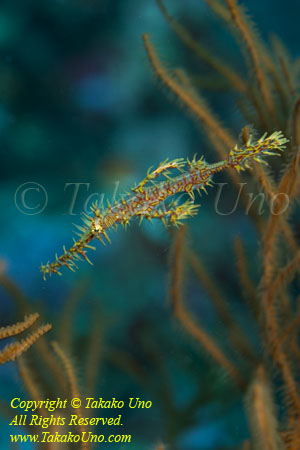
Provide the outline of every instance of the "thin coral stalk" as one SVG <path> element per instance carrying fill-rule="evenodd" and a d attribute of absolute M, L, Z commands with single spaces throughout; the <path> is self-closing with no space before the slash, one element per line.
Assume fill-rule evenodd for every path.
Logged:
<path fill-rule="evenodd" d="M 294 107 L 293 116 L 293 140 L 297 148 L 299 148 L 300 144 L 300 97 L 298 97 Z"/>
<path fill-rule="evenodd" d="M 226 21 L 228 21 L 230 17 L 230 15 L 226 7 L 221 4 L 218 0 L 204 0 L 206 4 L 210 7 L 213 12 L 223 20 Z"/>
<path fill-rule="evenodd" d="M 220 74 L 229 83 L 228 86 L 239 94 L 241 94 L 253 105 L 264 128 L 268 127 L 268 117 L 257 93 L 248 82 L 243 80 L 242 76 L 238 75 L 236 70 L 234 69 L 224 61 L 218 58 L 207 50 L 205 46 L 196 42 L 188 31 L 169 14 L 162 0 L 156 0 L 162 13 L 173 30 L 186 46 L 202 60 L 206 62 L 212 69 Z M 217 15 L 219 15 L 228 23 L 230 19 L 230 12 L 218 2 L 212 2 L 214 5 L 210 5 Z M 272 63 L 272 59 L 267 57 L 266 52 L 264 52 L 264 58 L 274 69 L 274 64 Z M 220 15 L 218 9 L 219 7 L 223 10 Z M 237 102 L 242 103 L 240 98 Z M 253 123 L 252 119 L 248 122 Z M 247 111 L 245 116 L 248 116 Z M 215 7 L 218 4 L 218 8 Z"/>
<path fill-rule="evenodd" d="M 46 368 L 47 372 L 51 377 L 57 387 L 61 392 L 65 393 L 67 390 L 67 385 L 65 377 L 57 363 L 57 361 L 53 353 L 49 343 L 44 336 L 36 342 L 35 346 L 36 352 L 37 350 L 39 360 L 42 361 Z"/>
<path fill-rule="evenodd" d="M 25 361 L 23 357 L 21 356 L 18 360 L 17 362 L 20 375 L 23 382 L 26 388 L 30 395 L 30 398 L 35 401 L 36 401 L 38 405 L 40 400 L 43 400 L 44 396 L 40 390 L 39 390 L 37 382 L 33 378 L 32 374 Z M 39 408 L 39 414 L 43 415 L 44 417 L 45 413 L 44 410 L 41 408 Z"/>
<path fill-rule="evenodd" d="M 262 67 L 262 61 L 258 50 L 258 46 L 256 42 L 252 32 L 240 8 L 237 4 L 236 0 L 226 0 L 227 5 L 229 9 L 233 20 L 236 26 L 244 40 L 246 47 L 248 53 L 251 59 L 253 67 L 262 96 L 266 104 L 268 109 L 273 117 L 276 117 L 276 113 L 273 101 L 265 74 Z"/>
<path fill-rule="evenodd" d="M 282 42 L 275 36 L 272 36 L 272 43 L 276 53 L 278 57 L 279 62 L 282 72 L 284 80 L 284 84 L 287 88 L 289 96 L 292 98 L 296 95 L 295 83 L 292 76 L 292 68 L 289 60 L 288 55 L 287 49 L 283 46 Z"/>
<path fill-rule="evenodd" d="M 187 261 L 191 266 L 201 284 L 208 293 L 212 302 L 229 333 L 229 339 L 232 343 L 232 347 L 238 351 L 241 355 L 249 360 L 249 362 L 256 364 L 257 362 L 257 358 L 247 337 L 242 330 L 231 314 L 224 298 L 217 288 L 214 280 L 209 275 L 203 263 L 199 257 L 195 255 L 193 251 L 189 249 L 186 250 Z"/>
<path fill-rule="evenodd" d="M 283 351 L 279 328 L 277 320 L 274 302 L 275 296 L 278 291 L 274 289 L 274 285 L 271 278 L 269 281 L 266 275 L 270 269 L 266 272 L 266 267 L 265 265 L 264 280 L 269 282 L 263 285 L 262 298 L 262 303 L 264 318 L 265 318 L 266 344 L 268 350 L 281 372 L 284 382 L 291 409 L 300 415 L 300 400 L 297 391 L 297 387 L 293 377 L 288 358 L 284 351 Z M 276 279 L 276 289 L 279 289 L 280 285 L 293 271 L 295 267 L 296 261 L 299 257 L 299 252 L 295 259 L 285 267 L 283 271 L 281 271 Z M 266 265 L 266 258 L 264 262 Z M 270 257 L 269 253 L 267 256 Z"/>
<path fill-rule="evenodd" d="M 269 199 L 272 199 L 276 194 L 276 187 L 274 182 L 267 170 L 267 168 L 263 167 L 259 164 L 255 164 L 254 170 L 253 171 L 253 175 L 261 186 Z"/>
<path fill-rule="evenodd" d="M 257 372 L 248 392 L 247 399 L 247 404 L 248 416 L 253 438 L 253 448 L 267 450 L 283 450 L 284 448 L 282 440 L 279 431 L 279 424 L 275 414 L 270 385 L 262 366 L 257 368 Z"/>
<path fill-rule="evenodd" d="M 232 139 L 227 131 L 222 126 L 209 110 L 205 106 L 202 106 L 189 95 L 167 72 L 161 63 L 153 47 L 150 42 L 147 34 L 143 34 L 143 38 L 148 57 L 157 76 L 170 91 L 174 93 L 179 100 L 194 114 L 197 119 L 204 123 L 205 126 L 223 142 L 228 148 L 232 147 L 233 143 Z"/>
<path fill-rule="evenodd" d="M 182 256 L 183 248 L 184 226 L 177 233 L 174 245 L 174 252 L 171 276 L 172 276 L 171 282 L 170 293 L 174 313 L 187 332 L 197 340 L 204 349 L 221 367 L 225 369 L 232 379 L 240 388 L 244 388 L 244 381 L 242 376 L 239 371 L 223 352 L 209 335 L 195 322 L 187 311 L 184 306 L 182 295 L 182 288 L 183 266 Z"/>
<path fill-rule="evenodd" d="M 207 136 L 214 146 L 216 138 L 223 144 L 221 149 L 216 148 L 220 157 L 222 158 L 226 158 L 226 151 L 224 148 L 224 143 L 227 147 L 230 143 L 230 147 L 234 147 L 234 139 L 231 135 L 229 131 L 225 129 L 214 115 L 210 109 L 209 106 L 204 98 L 200 96 L 199 92 L 195 88 L 190 79 L 184 70 L 180 69 L 173 70 L 179 83 L 178 86 L 180 89 L 184 89 L 185 92 L 189 97 L 203 112 L 203 117 L 197 116 L 203 124 L 206 132 Z M 216 133 L 216 127 L 220 130 L 220 132 Z M 214 122 L 215 127 L 211 126 Z M 227 139 L 224 142 L 224 136 Z M 235 180 L 238 181 L 238 175 Z M 236 172 L 233 173 L 237 176 Z"/>
<path fill-rule="evenodd" d="M 263 285 L 265 289 L 270 285 L 274 272 L 274 263 L 275 259 L 274 256 L 276 248 L 276 242 L 278 237 L 281 212 L 287 197 L 289 198 L 292 183 L 290 180 L 291 173 L 294 169 L 294 163 L 286 172 L 283 177 L 279 185 L 278 192 L 281 195 L 277 197 L 275 205 L 267 223 L 266 230 L 264 238 L 263 279 Z"/>
<path fill-rule="evenodd" d="M 279 270 L 272 284 L 269 289 L 270 289 L 270 295 L 273 297 L 282 289 L 287 281 L 292 278 L 295 272 L 299 267 L 300 261 L 300 249 L 295 256 L 295 257 Z"/>
<path fill-rule="evenodd" d="M 61 362 L 63 366 L 66 373 L 69 384 L 71 398 L 81 398 L 81 397 L 74 369 L 69 357 L 66 354 L 61 347 L 57 342 L 51 342 L 54 350 Z M 83 413 L 81 407 L 75 409 L 79 419 L 83 418 Z M 81 442 L 81 450 L 87 450 L 89 447 L 89 442 Z M 85 429 L 82 425 L 78 425 L 78 427 L 81 432 L 85 431 Z"/>
<path fill-rule="evenodd" d="M 281 371 L 289 404 L 289 408 L 291 408 L 294 413 L 300 415 L 300 400 L 298 395 L 296 383 L 293 377 L 289 362 L 288 357 L 283 350 L 280 335 L 274 304 L 274 293 L 270 285 L 263 291 L 262 300 L 263 312 L 265 317 L 266 345 L 270 354 Z"/>
<path fill-rule="evenodd" d="M 274 207 L 272 205 L 273 200 L 278 198 L 276 185 L 268 172 L 266 168 L 259 164 L 256 164 L 253 171 L 253 175 L 256 179 L 262 188 L 267 197 L 270 204 L 270 208 Z M 297 244 L 294 236 L 290 226 L 286 219 L 285 215 L 280 213 L 280 209 L 277 209 L 277 214 L 275 210 L 274 213 L 278 215 L 278 225 L 285 237 L 287 243 L 290 249 L 294 252 L 297 250 Z"/>
<path fill-rule="evenodd" d="M 187 29 L 186 29 L 169 14 L 162 0 L 157 0 L 157 3 L 162 13 L 173 30 L 186 46 L 194 52 L 196 56 L 205 61 L 211 68 L 219 73 L 229 82 L 230 86 L 237 90 L 238 92 L 247 93 L 248 86 L 241 76 L 240 76 L 228 65 L 224 62 L 208 51 L 206 46 L 202 45 L 195 41 Z"/>
<path fill-rule="evenodd" d="M 48 372 L 52 374 L 56 383 L 57 383 L 63 393 L 65 391 L 66 386 L 65 381 L 57 365 L 57 363 L 47 342 L 47 341 L 43 335 L 35 344 L 35 349 L 38 353 L 40 359 L 42 360 L 46 367 Z M 0 285 L 2 286 L 15 302 L 19 309 L 25 313 L 31 310 L 30 301 L 14 281 L 3 271 L 0 276 Z M 29 317 L 33 316 L 37 318 L 41 315 L 36 313 L 35 314 L 29 315 Z"/>
<path fill-rule="evenodd" d="M 22 354 L 35 343 L 38 339 L 52 328 L 51 324 L 47 324 L 40 327 L 24 339 L 7 345 L 4 348 L 0 353 L 0 364 L 3 364 L 9 361 L 13 361 Z"/>
<path fill-rule="evenodd" d="M 5 270 L 1 270 L 0 273 L 0 284 L 4 289 L 11 297 L 15 302 L 20 311 L 24 314 L 24 315 L 28 313 L 28 311 L 30 308 L 30 304 L 28 300 L 22 291 L 12 279 L 6 274 Z"/>
<path fill-rule="evenodd" d="M 66 354 L 61 347 L 57 342 L 52 342 L 52 346 L 55 352 L 59 358 L 65 370 L 69 384 L 70 393 L 72 397 L 80 398 L 80 395 L 76 377 L 74 369 L 69 357 Z"/>
<path fill-rule="evenodd" d="M 30 315 L 26 317 L 25 317 L 24 321 L 16 323 L 10 326 L 0 328 L 0 339 L 6 338 L 9 337 L 14 336 L 21 333 L 27 329 L 38 319 L 39 315 L 38 313 L 34 313 Z"/>
<path fill-rule="evenodd" d="M 101 359 L 103 348 L 103 332 L 101 324 L 101 316 L 99 312 L 98 308 L 94 308 L 93 315 L 93 321 L 91 327 L 91 332 L 89 340 L 89 345 L 87 351 L 87 359 L 85 371 L 85 384 L 86 390 L 91 393 L 93 392 L 96 384 L 97 373 L 99 368 L 99 363 Z"/>
<path fill-rule="evenodd" d="M 282 332 L 279 338 L 279 341 L 281 345 L 283 345 L 285 341 L 293 332 L 299 326 L 300 322 L 300 311 L 296 316 Z"/>
<path fill-rule="evenodd" d="M 257 294 L 257 290 L 248 273 L 248 270 L 246 258 L 244 246 L 242 241 L 240 237 L 236 237 L 234 243 L 235 252 L 236 256 L 236 261 L 240 284 L 242 289 L 243 294 L 245 295 L 247 299 L 249 304 L 252 308 L 254 315 L 257 320 L 258 316 L 258 309 Z"/>
<path fill-rule="evenodd" d="M 277 192 L 280 196 L 278 197 L 274 207 L 273 214 L 270 215 L 267 225 L 264 240 L 263 269 L 263 280 L 262 278 L 264 292 L 262 300 L 265 307 L 264 309 L 267 315 L 272 307 L 274 290 L 269 289 L 274 275 L 274 265 L 276 248 L 276 244 L 278 236 L 279 228 L 282 218 L 280 219 L 282 208 L 287 197 L 289 200 L 289 204 L 295 198 L 296 190 L 295 188 L 298 177 L 298 168 L 300 157 L 300 150 L 298 150 L 293 160 L 285 172 L 279 184 Z M 298 115 L 299 106 L 297 101 L 295 108 L 294 117 Z M 271 324 L 274 320 L 270 320 L 270 331 L 274 328 Z"/>
<path fill-rule="evenodd" d="M 63 307 L 62 312 L 60 318 L 60 323 L 58 333 L 59 337 L 59 341 L 63 346 L 66 351 L 70 351 L 72 344 L 72 323 L 75 315 L 75 311 L 83 297 L 88 287 L 88 280 L 84 279 L 78 282 L 72 289 L 65 301 Z"/>

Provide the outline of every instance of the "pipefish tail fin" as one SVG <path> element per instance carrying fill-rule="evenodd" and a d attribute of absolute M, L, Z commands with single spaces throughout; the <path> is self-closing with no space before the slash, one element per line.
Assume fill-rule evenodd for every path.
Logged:
<path fill-rule="evenodd" d="M 250 133 L 244 145 L 240 146 L 236 145 L 233 149 L 230 150 L 228 161 L 229 165 L 238 171 L 242 171 L 250 167 L 249 164 L 251 160 L 257 161 L 258 163 L 269 164 L 262 158 L 267 155 L 279 155 L 286 147 L 286 145 L 289 140 L 285 138 L 281 131 L 277 131 L 268 136 L 267 137 L 267 132 L 256 141 Z"/>

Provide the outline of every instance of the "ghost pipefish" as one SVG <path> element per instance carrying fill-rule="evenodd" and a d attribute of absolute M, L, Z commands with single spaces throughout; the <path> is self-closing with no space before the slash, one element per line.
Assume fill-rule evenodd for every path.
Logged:
<path fill-rule="evenodd" d="M 197 215 L 199 205 L 195 204 L 195 191 L 206 190 L 206 186 L 212 186 L 212 176 L 230 167 L 240 172 L 250 167 L 249 163 L 253 160 L 262 163 L 267 162 L 262 158 L 266 155 L 278 155 L 278 151 L 282 151 L 288 141 L 281 132 L 275 132 L 270 135 L 265 134 L 259 139 L 255 140 L 251 134 L 242 146 L 237 145 L 229 151 L 228 159 L 212 164 L 207 163 L 202 156 L 198 160 L 195 155 L 192 160 L 181 158 L 170 161 L 165 160 L 154 170 L 149 169 L 145 178 L 138 184 L 112 204 L 108 202 L 106 207 L 95 202 L 91 208 L 91 215 L 83 214 L 82 218 L 83 222 L 82 226 L 76 225 L 78 232 L 78 238 L 69 249 L 64 248 L 61 256 L 56 256 L 55 261 L 40 265 L 44 280 L 48 274 L 61 274 L 60 270 L 64 265 L 72 271 L 77 267 L 77 262 L 84 259 L 92 264 L 86 253 L 88 249 L 96 249 L 90 244 L 96 238 L 103 243 L 105 239 L 110 242 L 107 231 L 118 225 L 127 226 L 133 218 L 139 218 L 141 222 L 144 218 L 149 220 L 160 219 L 166 226 L 171 225 L 178 226 L 182 220 Z M 180 193 L 188 193 L 190 198 L 182 204 L 175 196 Z M 173 168 L 179 172 L 174 176 Z"/>

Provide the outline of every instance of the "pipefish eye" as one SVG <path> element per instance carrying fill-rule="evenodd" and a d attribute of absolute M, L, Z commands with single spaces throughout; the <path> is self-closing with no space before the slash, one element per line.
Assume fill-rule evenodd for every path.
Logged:
<path fill-rule="evenodd" d="M 94 229 L 97 231 L 101 231 L 103 228 L 100 222 L 100 219 L 98 218 L 97 217 L 94 221 Z"/>

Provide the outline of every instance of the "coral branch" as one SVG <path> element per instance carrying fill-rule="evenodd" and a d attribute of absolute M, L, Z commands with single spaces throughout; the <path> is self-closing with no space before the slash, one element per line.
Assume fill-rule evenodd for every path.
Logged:
<path fill-rule="evenodd" d="M 150 62 L 157 76 L 169 90 L 175 94 L 175 95 L 193 114 L 199 120 L 214 134 L 229 148 L 232 146 L 232 139 L 228 133 L 208 109 L 205 104 L 201 105 L 190 96 L 167 72 L 161 63 L 153 47 L 150 42 L 147 34 L 144 34 L 143 37 L 145 48 Z"/>
<path fill-rule="evenodd" d="M 276 117 L 274 106 L 267 80 L 262 67 L 262 62 L 255 39 L 251 30 L 240 8 L 237 4 L 236 0 L 226 0 L 227 5 L 229 9 L 233 20 L 236 26 L 244 40 L 248 54 L 250 55 L 253 67 L 262 96 L 271 114 Z"/>
<path fill-rule="evenodd" d="M 247 397 L 248 416 L 253 437 L 254 448 L 268 450 L 278 450 L 284 448 L 278 428 L 278 422 L 275 413 L 270 386 L 262 366 L 257 369 L 256 375 L 250 388 Z"/>
<path fill-rule="evenodd" d="M 215 307 L 217 312 L 229 333 L 229 339 L 234 349 L 238 351 L 241 355 L 245 357 L 252 363 L 257 364 L 257 358 L 254 353 L 250 343 L 247 337 L 231 313 L 223 296 L 216 286 L 215 281 L 209 275 L 209 274 L 200 258 L 196 256 L 192 250 L 188 249 L 186 252 L 188 261 L 200 282 L 209 295 L 213 304 Z"/>
<path fill-rule="evenodd" d="M 162 13 L 172 29 L 173 29 L 177 36 L 181 39 L 184 44 L 194 52 L 196 56 L 203 60 L 214 70 L 218 72 L 228 81 L 230 85 L 239 92 L 246 93 L 248 88 L 247 84 L 242 77 L 237 74 L 237 72 L 223 61 L 219 59 L 212 53 L 208 51 L 206 46 L 202 45 L 195 41 L 187 29 L 186 29 L 171 16 L 168 12 L 162 0 L 156 0 L 159 7 Z M 229 16 L 227 13 L 227 17 Z"/>
<path fill-rule="evenodd" d="M 21 356 L 18 360 L 18 367 L 21 378 L 27 390 L 30 394 L 30 398 L 34 400 L 39 404 L 39 400 L 43 400 L 44 396 L 42 392 L 41 392 L 35 379 L 34 380 L 34 376 L 24 360 L 25 359 Z M 45 414 L 43 408 L 39 408 L 39 412 L 43 417 Z"/>
<path fill-rule="evenodd" d="M 259 314 L 257 298 L 257 292 L 256 288 L 254 284 L 250 278 L 248 272 L 247 262 L 246 260 L 245 251 L 242 240 L 236 236 L 234 244 L 236 257 L 236 261 L 239 279 L 243 294 L 246 296 L 252 309 L 255 317 L 257 320 Z"/>
<path fill-rule="evenodd" d="M 21 333 L 28 328 L 38 319 L 39 315 L 38 313 L 35 313 L 25 317 L 24 321 L 16 323 L 10 326 L 0 328 L 0 339 L 1 339 L 13 336 Z"/>
<path fill-rule="evenodd" d="M 53 349 L 60 360 L 65 370 L 69 386 L 71 398 L 81 398 L 75 373 L 74 369 L 71 362 L 69 358 L 57 342 L 52 342 Z M 83 418 L 83 412 L 80 406 L 76 411 L 79 419 Z M 88 450 L 89 446 L 88 442 L 82 442 L 81 450 Z M 79 431 L 82 432 L 86 429 L 81 425 L 78 424 Z"/>
<path fill-rule="evenodd" d="M 182 295 L 182 284 L 183 268 L 182 255 L 183 249 L 184 227 L 182 227 L 177 233 L 174 244 L 174 252 L 171 275 L 171 284 L 170 293 L 174 314 L 186 330 L 193 338 L 197 340 L 204 349 L 221 367 L 223 367 L 237 385 L 238 387 L 243 388 L 244 384 L 243 378 L 238 370 L 217 345 L 214 341 L 193 319 L 184 306 Z"/>
<path fill-rule="evenodd" d="M 0 353 L 0 364 L 3 364 L 9 361 L 13 361 L 35 343 L 38 339 L 52 328 L 51 324 L 47 324 L 40 327 L 34 332 L 19 342 L 18 341 L 7 345 L 4 348 Z"/>

